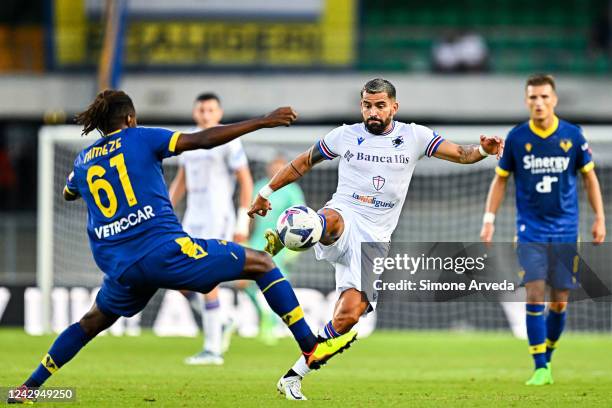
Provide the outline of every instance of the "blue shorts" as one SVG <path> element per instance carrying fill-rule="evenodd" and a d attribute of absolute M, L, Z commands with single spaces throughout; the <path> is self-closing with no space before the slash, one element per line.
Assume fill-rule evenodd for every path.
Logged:
<path fill-rule="evenodd" d="M 203 293 L 207 293 L 223 282 L 242 279 L 245 260 L 245 248 L 233 242 L 213 239 L 195 239 L 187 236 L 163 244 L 130 267 L 116 279 L 105 276 L 102 286 L 96 298 L 96 304 L 103 313 L 129 317 L 141 311 L 159 288 L 174 289 L 179 290 L 183 289 Z"/>
<path fill-rule="evenodd" d="M 523 237 L 519 237 L 517 248 L 518 261 L 523 270 L 522 284 L 538 280 L 542 280 L 546 281 L 548 285 L 555 289 L 565 290 L 566 289 L 576 289 L 579 285 L 579 276 L 578 271 L 579 259 L 577 253 L 577 236 L 573 236 L 548 237 L 536 239 Z"/>

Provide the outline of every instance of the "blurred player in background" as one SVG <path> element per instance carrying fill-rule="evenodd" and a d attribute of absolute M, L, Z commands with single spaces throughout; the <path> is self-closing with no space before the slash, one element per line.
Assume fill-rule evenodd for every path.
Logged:
<path fill-rule="evenodd" d="M 419 159 L 425 156 L 466 164 L 478 162 L 490 154 L 500 155 L 504 143 L 500 138 L 480 136 L 480 145 L 461 146 L 444 140 L 439 134 L 424 126 L 403 123 L 393 120 L 399 107 L 394 86 L 387 80 L 376 78 L 366 83 L 360 93 L 363 122 L 336 128 L 294 159 L 272 178 L 269 184 L 263 186 L 248 213 L 265 216 L 270 207 L 269 197 L 272 192 L 296 181 L 318 163 L 339 158 L 337 189 L 332 198 L 319 212 L 323 226 L 323 234 L 315 249 L 317 259 L 329 261 L 336 269 L 336 289 L 340 294 L 332 318 L 319 332 L 320 337 L 326 339 L 336 338 L 348 332 L 359 320 L 362 315 L 376 308 L 376 294 L 368 295 L 361 285 L 361 242 L 388 243 L 399 219 L 414 169 Z M 310 370 L 301 357 L 278 383 L 277 388 L 289 399 L 303 399 L 301 392 L 301 380 Z M 283 248 L 277 231 L 267 231 L 268 250 L 273 256 Z"/>
<path fill-rule="evenodd" d="M 235 139 L 230 142 L 209 150 L 200 149 L 183 153 L 179 157 L 179 169 L 169 189 L 170 198 L 174 209 L 187 193 L 187 204 L 182 223 L 184 231 L 196 238 L 211 237 L 244 244 L 248 237 L 250 219 L 247 214 L 248 208 L 253 192 L 253 182 L 246 155 L 239 139 Z M 221 365 L 224 361 L 222 355 L 229 344 L 232 329 L 231 322 L 223 321 L 220 308 L 218 287 L 204 295 L 201 310 L 204 335 L 203 351 L 186 359 L 186 364 Z M 223 115 L 220 99 L 215 93 L 202 93 L 195 99 L 192 116 L 198 130 L 202 130 L 219 125 Z M 237 215 L 234 207 L 233 196 L 237 180 L 239 188 L 239 209 Z"/>
<path fill-rule="evenodd" d="M 263 117 L 185 134 L 164 129 L 137 127 L 136 111 L 130 97 L 122 91 L 107 90 L 100 93 L 86 110 L 77 116 L 77 122 L 83 126 L 83 135 L 96 130 L 103 136 L 78 154 L 63 191 L 64 200 L 72 201 L 82 197 L 88 208 L 87 230 L 94 259 L 104 274 L 104 279 L 93 306 L 81 319 L 64 330 L 56 339 L 47 353 L 20 389 L 39 387 L 54 373 L 72 359 L 90 340 L 109 327 L 121 316 L 129 317 L 141 311 L 159 288 L 207 293 L 222 282 L 243 279 L 255 280 L 272 308 L 289 327 L 311 368 L 317 368 L 351 344 L 357 334 L 353 333 L 333 341 L 319 342 L 308 326 L 292 288 L 266 252 L 248 249 L 232 242 L 214 239 L 196 239 L 186 234 L 173 211 L 162 172 L 162 160 L 193 149 L 209 149 L 226 143 L 240 136 L 258 129 L 290 125 L 297 117 L 292 108 L 280 108 Z M 213 211 L 208 217 L 216 217 Z"/>
<path fill-rule="evenodd" d="M 254 220 L 251 238 L 248 245 L 253 248 L 264 248 L 267 242 L 265 238 L 264 234 L 267 229 L 274 229 L 278 218 L 286 208 L 296 205 L 305 203 L 303 192 L 297 183 L 292 183 L 285 188 L 272 194 L 270 198 L 272 205 L 272 209 L 265 218 L 258 218 Z M 260 318 L 260 337 L 263 342 L 267 344 L 274 344 L 277 339 L 276 330 L 280 322 L 275 314 L 265 305 L 260 306 L 256 301 Z M 257 181 L 255 185 L 255 191 L 258 191 L 269 183 L 270 179 L 279 171 L 288 164 L 285 156 L 278 155 L 266 165 L 266 172 L 267 176 Z M 294 251 L 281 251 L 273 257 L 274 260 L 279 269 L 287 276 L 289 276 L 290 268 L 290 264 L 295 261 L 299 254 Z M 251 296 L 255 288 L 251 285 L 247 290 Z"/>
<path fill-rule="evenodd" d="M 492 182 L 487 199 L 481 237 L 484 242 L 491 242 L 493 237 L 495 215 L 504 197 L 509 174 L 513 171 L 516 188 L 518 255 L 519 262 L 524 271 L 523 282 L 527 293 L 526 318 L 529 348 L 535 363 L 535 370 L 527 385 L 553 384 L 550 361 L 565 324 L 567 303 L 570 290 L 577 287 L 577 263 L 576 246 L 579 231 L 577 173 L 581 173 L 590 204 L 595 214 L 595 221 L 592 227 L 593 243 L 604 242 L 606 231 L 602 197 L 589 146 L 579 127 L 558 118 L 554 113 L 558 100 L 553 77 L 549 75 L 534 75 L 526 81 L 526 104 L 529 110 L 530 119 L 511 130 L 505 141 L 505 149 Z M 544 317 L 546 284 L 550 286 L 550 302 L 548 316 Z"/>

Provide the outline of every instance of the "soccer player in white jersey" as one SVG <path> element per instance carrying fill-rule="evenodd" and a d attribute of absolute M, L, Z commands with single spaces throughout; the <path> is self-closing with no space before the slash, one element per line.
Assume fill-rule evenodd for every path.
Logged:
<path fill-rule="evenodd" d="M 337 189 L 332 198 L 319 212 L 323 220 L 324 234 L 314 249 L 318 260 L 327 260 L 335 267 L 336 287 L 340 294 L 333 313 L 333 318 L 320 330 L 319 337 L 333 338 L 349 331 L 362 316 L 375 308 L 375 299 L 369 299 L 361 287 L 361 271 L 360 254 L 362 242 L 389 242 L 398 221 L 414 169 L 419 159 L 426 156 L 466 164 L 478 162 L 490 154 L 501 155 L 504 141 L 497 137 L 480 136 L 480 145 L 458 145 L 445 140 L 441 135 L 424 126 L 398 122 L 393 119 L 399 107 L 394 86 L 387 80 L 376 78 L 366 83 L 360 94 L 363 123 L 341 126 L 331 131 L 308 150 L 299 155 L 273 177 L 269 184 L 260 190 L 249 211 L 249 215 L 265 216 L 270 207 L 269 194 L 299 179 L 317 163 L 336 158 L 340 159 L 338 171 L 339 179 Z M 301 391 L 301 379 L 310 371 L 304 359 L 300 358 L 290 370 L 278 381 L 277 388 L 289 399 L 305 399 Z M 266 250 L 273 255 L 283 248 L 276 232 L 268 231 Z"/>
<path fill-rule="evenodd" d="M 186 232 L 192 236 L 200 238 L 215 238 L 242 243 L 246 242 L 249 232 L 249 219 L 247 211 L 253 192 L 253 182 L 246 157 L 240 140 L 236 139 L 226 144 L 209 150 L 196 150 L 185 152 L 179 156 L 179 169 L 171 185 L 169 193 L 173 207 L 187 194 L 187 204 L 182 224 Z M 210 364 L 219 365 L 223 364 L 224 335 L 230 335 L 229 331 L 224 334 L 224 328 L 229 329 L 222 319 L 217 287 L 203 297 L 203 308 L 202 313 L 204 336 L 204 347 L 201 352 L 186 359 L 185 363 L 205 365 Z M 219 125 L 223 115 L 219 97 L 213 93 L 203 93 L 196 98 L 192 115 L 195 122 L 200 130 Z M 239 186 L 239 199 L 240 207 L 236 216 L 233 200 L 236 180 Z"/>

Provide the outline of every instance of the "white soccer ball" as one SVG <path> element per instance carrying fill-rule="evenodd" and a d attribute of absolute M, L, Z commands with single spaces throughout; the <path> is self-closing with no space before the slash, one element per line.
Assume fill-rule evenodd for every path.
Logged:
<path fill-rule="evenodd" d="M 296 251 L 303 251 L 315 245 L 321 238 L 323 231 L 323 227 L 321 218 L 315 211 L 308 207 L 302 205 L 298 205 L 287 208 L 279 217 L 277 221 L 276 228 L 282 242 L 286 248 Z"/>

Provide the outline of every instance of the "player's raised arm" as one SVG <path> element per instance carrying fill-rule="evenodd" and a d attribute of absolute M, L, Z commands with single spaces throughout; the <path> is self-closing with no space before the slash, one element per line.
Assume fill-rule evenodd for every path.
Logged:
<path fill-rule="evenodd" d="M 179 153 L 186 151 L 198 149 L 209 149 L 224 144 L 245 134 L 264 128 L 271 128 L 281 126 L 290 126 L 297 118 L 297 113 L 289 107 L 281 107 L 273 111 L 262 117 L 222 126 L 217 126 L 193 133 L 181 134 L 176 144 L 175 151 Z"/>
<path fill-rule="evenodd" d="M 266 215 L 268 210 L 272 209 L 268 198 L 273 192 L 285 186 L 294 182 L 308 172 L 317 164 L 325 160 L 325 159 L 319 147 L 319 141 L 308 150 L 300 154 L 274 175 L 269 184 L 262 188 L 251 205 L 248 214 L 251 218 L 255 214 L 262 216 Z"/>
<path fill-rule="evenodd" d="M 499 160 L 503 152 L 504 141 L 497 136 L 491 137 L 480 135 L 480 145 L 459 145 L 449 141 L 445 140 L 441 143 L 434 155 L 434 157 L 462 164 L 471 164 L 477 162 L 490 155 L 496 155 Z"/>

